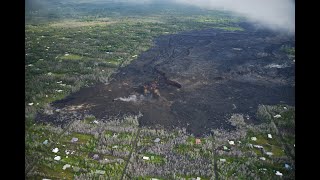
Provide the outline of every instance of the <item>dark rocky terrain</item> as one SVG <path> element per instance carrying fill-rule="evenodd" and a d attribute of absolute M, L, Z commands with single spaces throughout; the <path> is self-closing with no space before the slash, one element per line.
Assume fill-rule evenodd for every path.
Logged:
<path fill-rule="evenodd" d="M 144 115 L 139 119 L 142 126 L 154 126 L 158 124 L 168 128 L 176 126 L 186 127 L 189 132 L 199 135 L 210 132 L 211 128 L 222 128 L 229 129 L 233 127 L 226 121 L 232 113 L 241 113 L 247 116 L 247 121 L 253 123 L 260 123 L 255 117 L 256 110 L 259 104 L 265 104 L 269 105 L 280 104 L 294 105 L 295 99 L 294 81 L 295 75 L 295 64 L 281 47 L 295 45 L 294 37 L 263 30 L 258 30 L 243 24 L 245 31 L 227 31 L 215 29 L 188 32 L 158 37 L 153 48 L 140 55 L 137 59 L 125 67 L 120 68 L 118 72 L 113 75 L 108 85 L 98 84 L 92 87 L 84 88 L 62 100 L 54 102 L 52 106 L 53 112 L 48 111 L 37 114 L 37 121 L 47 121 L 59 124 L 65 124 L 73 118 L 81 118 L 86 114 L 92 114 L 98 119 L 106 119 L 110 117 L 141 113 Z"/>

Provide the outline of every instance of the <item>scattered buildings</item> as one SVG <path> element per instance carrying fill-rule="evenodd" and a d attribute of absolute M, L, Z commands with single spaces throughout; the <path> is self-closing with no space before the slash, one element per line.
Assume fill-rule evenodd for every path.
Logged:
<path fill-rule="evenodd" d="M 46 140 L 42 143 L 45 145 L 48 144 L 48 140 Z"/>
<path fill-rule="evenodd" d="M 259 149 L 263 149 L 263 146 L 259 145 L 254 145 L 252 146 Z"/>
<path fill-rule="evenodd" d="M 150 160 L 150 158 L 146 156 L 143 156 L 143 160 Z"/>
<path fill-rule="evenodd" d="M 97 124 L 100 123 L 96 120 L 94 120 L 93 123 Z"/>
<path fill-rule="evenodd" d="M 98 154 L 94 154 L 92 158 L 96 160 L 99 159 L 99 155 Z"/>
<path fill-rule="evenodd" d="M 60 156 L 55 156 L 54 160 L 58 161 L 62 159 L 61 158 Z"/>
<path fill-rule="evenodd" d="M 287 164 L 285 164 L 285 168 L 287 169 L 291 169 L 291 166 Z"/>
<path fill-rule="evenodd" d="M 229 141 L 230 146 L 231 145 L 235 145 L 234 141 Z"/>
<path fill-rule="evenodd" d="M 267 159 L 265 157 L 261 157 L 258 159 L 265 161 Z"/>
<path fill-rule="evenodd" d="M 62 169 L 64 170 L 71 167 L 71 165 L 69 164 L 65 164 Z"/>
<path fill-rule="evenodd" d="M 283 174 L 278 171 L 276 171 L 276 175 L 279 176 L 283 176 Z"/>
<path fill-rule="evenodd" d="M 266 155 L 270 156 L 274 154 L 271 152 L 266 152 Z"/>
<path fill-rule="evenodd" d="M 281 116 L 282 115 L 278 114 L 273 117 L 275 118 L 281 118 Z"/>
<path fill-rule="evenodd" d="M 52 152 L 56 153 L 60 150 L 58 148 L 54 148 L 52 151 Z"/>
<path fill-rule="evenodd" d="M 153 141 L 156 143 L 160 142 L 160 140 L 161 139 L 157 138 Z"/>
<path fill-rule="evenodd" d="M 79 139 L 75 137 L 74 136 L 71 140 L 72 143 L 79 141 L 77 140 Z"/>
<path fill-rule="evenodd" d="M 103 170 L 96 170 L 95 173 L 97 174 L 104 175 L 105 173 L 105 171 Z"/>

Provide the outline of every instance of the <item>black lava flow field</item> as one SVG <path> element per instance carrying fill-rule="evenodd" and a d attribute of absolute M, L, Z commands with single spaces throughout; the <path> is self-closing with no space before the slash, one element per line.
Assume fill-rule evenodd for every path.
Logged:
<path fill-rule="evenodd" d="M 49 113 L 38 113 L 37 121 L 48 121 L 52 123 L 65 124 L 73 118 L 92 113 L 98 120 L 106 120 L 111 117 L 142 113 L 139 121 L 142 126 L 152 126 L 161 125 L 167 128 L 177 127 L 186 127 L 188 132 L 198 135 L 202 135 L 215 128 L 222 128 L 229 129 L 233 127 L 226 121 L 232 113 L 241 113 L 250 117 L 248 121 L 255 124 L 258 120 L 254 117 L 259 104 L 265 104 L 269 105 L 280 104 L 294 105 L 295 99 L 295 64 L 281 47 L 284 45 L 291 46 L 295 44 L 294 37 L 279 34 L 264 30 L 256 30 L 248 28 L 243 31 L 237 31 L 233 32 L 214 29 L 186 32 L 178 34 L 161 36 L 155 39 L 155 46 L 142 54 L 134 61 L 125 67 L 121 68 L 113 75 L 108 85 L 98 84 L 92 87 L 84 88 L 62 100 L 52 103 L 52 108 L 60 110 Z"/>

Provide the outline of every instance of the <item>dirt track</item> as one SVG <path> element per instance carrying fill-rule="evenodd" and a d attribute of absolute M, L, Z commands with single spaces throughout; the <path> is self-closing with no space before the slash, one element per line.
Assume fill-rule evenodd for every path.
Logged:
<path fill-rule="evenodd" d="M 263 104 L 272 105 L 282 103 L 294 105 L 295 97 L 294 83 L 295 71 L 295 65 L 281 49 L 282 44 L 294 46 L 294 37 L 283 36 L 267 31 L 256 31 L 248 27 L 244 32 L 231 32 L 219 30 L 207 30 L 187 32 L 174 35 L 161 36 L 155 40 L 155 47 L 140 55 L 136 61 L 121 69 L 113 77 L 109 85 L 99 84 L 93 87 L 84 88 L 63 100 L 53 103 L 53 107 L 61 109 L 60 113 L 56 113 L 52 115 L 38 114 L 37 121 L 50 121 L 54 123 L 65 123 L 70 120 L 65 119 L 69 113 L 78 114 L 92 114 L 99 119 L 106 119 L 112 116 L 130 114 L 136 114 L 140 111 L 144 115 L 140 119 L 140 124 L 146 126 L 152 126 L 159 124 L 169 128 L 176 126 L 186 127 L 189 132 L 199 135 L 209 132 L 213 128 L 233 128 L 226 122 L 231 113 L 242 113 L 250 117 L 249 122 L 258 123 L 254 116 L 258 105 Z M 73 106 L 77 106 L 82 104 L 90 106 L 71 111 L 67 109 Z"/>

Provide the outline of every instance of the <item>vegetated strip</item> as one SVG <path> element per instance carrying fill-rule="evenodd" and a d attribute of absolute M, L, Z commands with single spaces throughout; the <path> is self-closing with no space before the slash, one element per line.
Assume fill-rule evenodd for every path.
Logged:
<path fill-rule="evenodd" d="M 288 154 L 292 159 L 293 160 L 295 160 L 295 158 L 293 154 L 291 152 L 289 148 L 286 143 L 283 142 L 285 142 L 283 137 L 282 134 L 277 127 L 278 126 L 274 123 L 273 118 L 271 121 L 276 131 L 278 136 L 280 137 L 281 143 L 284 147 L 286 150 L 286 151 Z"/>
<path fill-rule="evenodd" d="M 212 142 L 213 156 L 213 164 L 214 170 L 215 180 L 216 180 L 220 179 L 218 178 L 218 174 L 217 169 L 218 169 L 217 164 L 217 157 L 216 150 L 217 150 L 215 146 L 214 142 Z"/>
<path fill-rule="evenodd" d="M 134 146 L 131 150 L 129 156 L 128 156 L 126 164 L 123 170 L 122 177 L 121 175 L 121 180 L 123 180 L 124 176 L 126 172 L 127 167 L 130 162 L 130 161 L 133 151 L 135 151 L 137 147 L 137 141 L 139 137 L 140 133 L 140 129 L 141 130 L 138 126 L 137 136 L 136 134 L 135 140 L 134 140 L 132 145 Z"/>
<path fill-rule="evenodd" d="M 272 118 L 271 119 L 271 124 L 273 125 L 273 129 L 274 127 L 276 131 L 276 134 L 280 137 L 281 143 L 290 157 L 293 159 L 291 160 L 295 160 L 295 158 L 293 154 L 291 152 L 289 148 L 286 143 L 283 142 L 285 142 L 281 132 L 280 131 L 277 127 L 277 125 L 275 123 L 273 118 Z M 270 113 L 268 114 L 272 117 L 271 115 L 271 114 L 267 109 L 267 107 L 266 109 L 264 104 L 263 106 L 265 109 L 267 113 Z"/>
<path fill-rule="evenodd" d="M 64 133 L 69 129 L 71 124 L 76 120 L 77 120 L 76 118 L 74 119 L 68 124 L 67 125 L 63 131 L 58 135 L 57 141 L 59 141 Z M 25 170 L 25 176 L 27 176 L 27 175 L 33 168 L 36 164 L 37 160 L 36 159 L 27 167 L 30 167 Z M 52 149 L 54 144 L 55 143 L 50 142 L 49 150 L 50 149 Z"/>

